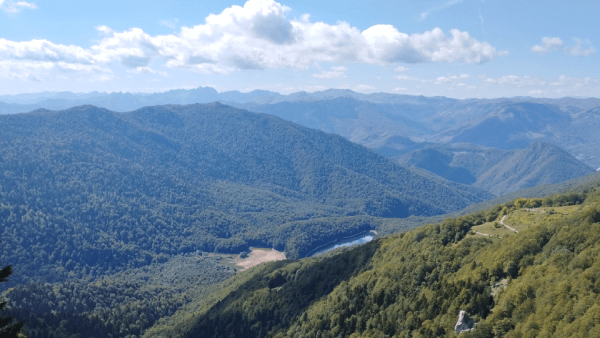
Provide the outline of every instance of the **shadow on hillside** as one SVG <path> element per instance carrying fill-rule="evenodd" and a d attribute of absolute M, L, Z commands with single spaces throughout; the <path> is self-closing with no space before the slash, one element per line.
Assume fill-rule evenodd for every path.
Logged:
<path fill-rule="evenodd" d="M 292 321 L 302 314 L 311 304 L 332 292 L 334 288 L 343 281 L 347 281 L 352 277 L 371 268 L 371 260 L 380 245 L 381 240 L 375 240 L 352 250 L 348 250 L 327 259 L 313 259 L 302 261 L 282 261 L 270 263 L 272 267 L 267 274 L 257 275 L 239 287 L 197 319 L 193 328 L 187 333 L 186 337 L 265 337 L 270 332 L 288 327 Z"/>

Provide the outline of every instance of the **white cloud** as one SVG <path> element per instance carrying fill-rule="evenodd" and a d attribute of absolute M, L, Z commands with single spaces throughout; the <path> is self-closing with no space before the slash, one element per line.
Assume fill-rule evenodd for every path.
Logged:
<path fill-rule="evenodd" d="M 364 84 L 363 84 L 353 87 L 352 89 L 357 92 L 372 92 L 376 90 L 376 87 Z"/>
<path fill-rule="evenodd" d="M 581 78 L 573 77 L 562 75 L 556 78 L 546 78 L 527 76 L 508 75 L 497 78 L 489 78 L 484 76 L 480 78 L 485 86 L 494 86 L 498 85 L 503 87 L 514 95 L 520 95 L 543 96 L 551 95 L 556 96 L 597 96 L 600 91 L 600 79 L 587 77 Z"/>
<path fill-rule="evenodd" d="M 547 93 L 543 90 L 538 89 L 536 90 L 532 90 L 528 91 L 528 94 L 532 96 L 541 96 Z"/>
<path fill-rule="evenodd" d="M 392 88 L 392 92 L 403 92 L 408 90 L 407 88 L 401 87 L 397 87 L 393 89 Z"/>
<path fill-rule="evenodd" d="M 437 78 L 434 83 L 435 84 L 437 85 L 449 83 L 458 83 L 459 86 L 466 86 L 466 84 L 462 83 L 461 80 L 464 80 L 470 78 L 470 75 L 466 74 L 459 74 L 461 75 L 446 76 L 442 76 Z"/>
<path fill-rule="evenodd" d="M 485 34 L 484 23 L 484 19 L 482 15 L 481 16 L 481 12 L 479 12 L 480 23 L 482 32 Z"/>
<path fill-rule="evenodd" d="M 581 57 L 588 56 L 595 53 L 595 49 L 591 46 L 583 48 L 582 49 L 583 41 L 577 38 L 574 38 L 576 45 L 574 46 L 568 47 L 564 50 L 569 54 L 576 57 Z M 589 45 L 589 40 L 588 43 Z"/>
<path fill-rule="evenodd" d="M 4 10 L 5 12 L 12 13 L 16 13 L 22 10 L 23 9 L 36 9 L 37 7 L 34 3 L 30 3 L 23 1 L 17 1 L 7 0 L 9 1 L 0 0 L 0 9 Z"/>
<path fill-rule="evenodd" d="M 400 66 L 396 68 L 395 67 L 394 71 L 399 72 L 405 72 L 409 69 L 408 68 L 401 66 Z"/>
<path fill-rule="evenodd" d="M 136 74 L 146 74 L 153 75 L 157 74 L 162 76 L 164 77 L 168 77 L 169 75 L 168 73 L 160 71 L 155 70 L 150 67 L 139 67 L 132 69 L 128 70 L 129 73 Z"/>
<path fill-rule="evenodd" d="M 547 37 L 543 37 L 542 40 L 543 46 L 541 45 L 536 45 L 531 48 L 531 51 L 539 53 L 546 53 L 553 50 L 561 50 L 563 47 L 563 43 L 561 39 L 556 37 L 552 38 Z"/>
<path fill-rule="evenodd" d="M 435 12 L 440 11 L 455 5 L 463 2 L 465 0 L 451 0 L 447 2 L 441 5 L 442 6 L 435 7 L 427 11 L 420 13 L 420 20 L 424 20 L 431 14 Z"/>
<path fill-rule="evenodd" d="M 310 15 L 304 15 L 298 20 L 285 18 L 290 8 L 271 0 L 250 0 L 243 6 L 231 6 L 220 13 L 209 15 L 203 24 L 192 27 L 182 27 L 178 34 L 152 36 L 137 28 L 117 33 L 104 25 L 96 28 L 107 36 L 90 48 L 55 44 L 46 40 L 36 40 L 17 42 L 0 39 L 0 60 L 43 62 L 62 62 L 87 65 L 105 65 L 116 61 L 131 69 L 147 67 L 154 58 L 164 60 L 166 67 L 213 73 L 224 73 L 244 69 L 285 68 L 305 69 L 318 62 L 381 64 L 414 63 L 485 63 L 503 54 L 486 42 L 481 42 L 471 37 L 469 33 L 453 29 L 448 36 L 439 28 L 419 34 L 408 34 L 400 32 L 392 25 L 376 25 L 362 31 L 343 21 L 333 25 L 321 22 L 310 22 Z"/>
<path fill-rule="evenodd" d="M 337 66 L 339 67 L 334 67 L 330 68 L 333 70 L 329 71 L 323 71 L 322 73 L 318 74 L 313 74 L 313 76 L 317 78 L 328 79 L 344 77 L 347 70 L 344 66 Z"/>
<path fill-rule="evenodd" d="M 175 29 L 176 28 L 179 21 L 176 17 L 175 19 L 171 20 L 163 20 L 159 21 L 159 24 L 169 28 Z"/>
<path fill-rule="evenodd" d="M 528 76 L 507 75 L 497 78 L 485 78 L 484 81 L 489 84 L 493 84 L 508 85 L 520 87 L 529 86 L 540 85 L 544 85 L 547 83 L 540 78 Z"/>
<path fill-rule="evenodd" d="M 75 64 L 63 62 L 36 61 L 20 60 L 0 60 L 0 78 L 7 79 L 30 80 L 34 76 L 39 78 L 51 71 L 65 74 L 72 73 L 82 73 L 107 75 L 112 73 L 112 70 L 95 65 Z M 53 76 L 57 76 L 55 72 Z"/>
<path fill-rule="evenodd" d="M 595 49 L 590 46 L 583 46 L 583 40 L 574 37 L 575 45 L 570 47 L 565 47 L 563 42 L 560 38 L 556 37 L 542 37 L 542 45 L 536 45 L 531 48 L 531 51 L 538 53 L 547 53 L 551 51 L 563 51 L 573 56 L 578 57 L 582 57 L 590 55 L 595 53 Z M 589 44 L 589 41 L 586 42 Z"/>
<path fill-rule="evenodd" d="M 404 81 L 423 81 L 423 80 L 417 77 L 414 77 L 403 74 L 401 74 L 394 77 L 396 78 L 396 79 Z"/>
<path fill-rule="evenodd" d="M 99 26 L 95 27 L 95 29 L 102 33 L 106 35 L 109 35 L 113 33 L 113 30 L 108 27 L 104 25 Z"/>

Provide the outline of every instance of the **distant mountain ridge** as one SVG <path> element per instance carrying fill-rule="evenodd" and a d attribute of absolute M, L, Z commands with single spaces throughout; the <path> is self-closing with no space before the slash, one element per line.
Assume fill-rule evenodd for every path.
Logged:
<path fill-rule="evenodd" d="M 402 165 L 416 167 L 427 170 L 447 179 L 465 184 L 469 184 L 489 191 L 499 196 L 538 185 L 560 183 L 595 172 L 592 168 L 582 163 L 562 149 L 551 144 L 540 142 L 536 142 L 524 149 L 504 150 L 493 148 L 487 148 L 470 144 L 432 145 L 398 157 L 397 162 Z"/>
<path fill-rule="evenodd" d="M 186 90 L 173 90 L 161 93 L 47 93 L 0 96 L 0 113 L 11 113 L 26 112 L 39 108 L 56 110 L 67 109 L 74 106 L 89 104 L 121 112 L 130 111 L 147 106 L 170 104 L 188 104 L 218 102 L 255 112 L 273 114 L 309 127 L 336 133 L 372 149 L 380 149 L 388 156 L 398 156 L 415 149 L 394 141 L 407 140 L 418 143 L 439 143 L 466 142 L 503 149 L 524 148 L 537 141 L 544 141 L 561 147 L 586 164 L 595 168 L 600 167 L 600 132 L 600 98 L 572 98 L 550 99 L 523 97 L 461 100 L 442 97 L 426 97 L 383 93 L 363 94 L 341 89 L 330 89 L 313 93 L 299 92 L 287 95 L 261 90 L 244 93 L 238 91 L 218 92 L 209 86 Z"/>

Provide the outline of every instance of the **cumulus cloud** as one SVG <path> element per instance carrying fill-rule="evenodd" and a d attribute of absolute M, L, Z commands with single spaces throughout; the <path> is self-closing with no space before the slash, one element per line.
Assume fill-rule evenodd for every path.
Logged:
<path fill-rule="evenodd" d="M 542 37 L 542 45 L 536 45 L 531 48 L 531 51 L 538 53 L 547 53 L 551 51 L 563 51 L 573 56 L 578 57 L 582 57 L 590 55 L 595 53 L 595 49 L 590 46 L 584 46 L 582 39 L 574 38 L 575 46 L 565 47 L 563 42 L 560 38 L 556 37 Z"/>
<path fill-rule="evenodd" d="M 64 62 L 34 61 L 21 60 L 0 60 L 0 78 L 30 81 L 34 79 L 41 79 L 40 75 L 50 71 L 56 71 L 60 73 L 79 73 L 83 72 L 106 76 L 112 74 L 112 70 L 94 65 L 73 64 Z"/>
<path fill-rule="evenodd" d="M 376 90 L 378 88 L 369 85 L 363 84 L 355 86 L 352 89 L 357 92 L 372 92 Z"/>
<path fill-rule="evenodd" d="M 399 72 L 405 72 L 409 69 L 408 68 L 401 66 L 400 66 L 396 68 L 395 67 L 394 71 Z"/>
<path fill-rule="evenodd" d="M 436 79 L 434 83 L 435 84 L 437 85 L 451 83 L 458 83 L 459 86 L 465 86 L 467 85 L 460 81 L 470 78 L 470 75 L 466 74 L 459 74 L 461 75 L 445 76 L 441 76 Z"/>
<path fill-rule="evenodd" d="M 598 90 L 600 90 L 600 79 L 587 77 L 580 78 L 563 75 L 553 78 L 547 78 L 527 76 L 507 75 L 496 78 L 490 78 L 483 76 L 480 78 L 485 86 L 498 85 L 502 86 L 507 90 L 513 90 L 514 95 L 522 95 L 526 93 L 532 96 L 540 96 L 553 95 L 563 96 L 567 95 L 584 96 L 584 95 L 597 96 Z"/>
<path fill-rule="evenodd" d="M 106 26 L 98 26 L 97 30 L 106 35 L 95 45 L 89 48 L 56 44 L 46 40 L 34 40 L 22 42 L 0 40 L 0 60 L 15 60 L 47 62 L 63 62 L 86 65 L 104 65 L 115 62 L 132 69 L 147 67 L 153 59 L 161 59 L 167 67 L 201 72 L 222 73 L 246 69 L 283 68 L 305 69 L 319 62 L 380 64 L 415 63 L 485 63 L 504 53 L 498 51 L 486 42 L 480 42 L 465 32 L 454 29 L 448 35 L 438 28 L 419 34 L 405 34 L 390 25 L 376 25 L 362 31 L 345 22 L 330 24 L 310 21 L 310 15 L 304 15 L 299 19 L 287 19 L 290 8 L 272 0 L 250 0 L 243 6 L 231 6 L 220 13 L 209 15 L 203 24 L 192 27 L 184 27 L 176 34 L 151 36 L 138 28 L 116 33 Z"/>
<path fill-rule="evenodd" d="M 569 54 L 576 57 L 582 57 L 590 55 L 595 53 L 595 49 L 593 47 L 589 46 L 582 48 L 583 44 L 582 40 L 578 39 L 579 38 L 574 38 L 575 42 L 576 42 L 575 46 L 568 47 L 564 50 Z"/>
<path fill-rule="evenodd" d="M 543 37 L 542 40 L 542 44 L 544 45 L 536 45 L 531 48 L 531 51 L 539 53 L 546 53 L 553 50 L 561 50 L 563 47 L 563 43 L 561 39 L 556 37 L 551 38 L 547 37 Z"/>
<path fill-rule="evenodd" d="M 95 29 L 102 33 L 106 35 L 109 35 L 113 33 L 113 30 L 108 27 L 104 25 L 99 26 L 95 27 Z"/>
<path fill-rule="evenodd" d="M 7 0 L 9 1 L 0 0 L 0 9 L 6 12 L 11 13 L 16 13 L 22 10 L 23 9 L 36 9 L 37 7 L 34 3 L 30 3 L 23 1 L 17 1 Z"/>
<path fill-rule="evenodd" d="M 313 74 L 313 76 L 317 78 L 328 79 L 344 77 L 347 70 L 344 66 L 339 66 L 337 67 L 333 67 L 332 66 L 331 71 L 324 71 L 319 74 Z"/>
<path fill-rule="evenodd" d="M 34 40 L 22 42 L 15 42 L 4 39 L 0 39 L 0 60 L 11 60 L 18 61 L 18 60 L 38 62 L 63 62 L 71 64 L 77 64 L 90 65 L 96 63 L 97 59 L 96 55 L 90 51 L 80 47 L 55 44 L 46 40 Z"/>
<path fill-rule="evenodd" d="M 485 78 L 484 81 L 489 84 L 495 84 L 516 86 L 519 87 L 541 85 L 545 85 L 547 82 L 538 77 L 524 76 L 511 75 L 507 75 L 497 78 Z"/>
<path fill-rule="evenodd" d="M 168 77 L 168 73 L 154 70 L 150 67 L 139 67 L 128 70 L 129 73 L 136 74 L 143 74 L 156 75 L 156 74 L 160 75 L 164 77 Z"/>
<path fill-rule="evenodd" d="M 404 81 L 423 81 L 421 78 L 409 76 L 404 74 L 400 74 L 400 75 L 395 76 L 396 79 Z"/>

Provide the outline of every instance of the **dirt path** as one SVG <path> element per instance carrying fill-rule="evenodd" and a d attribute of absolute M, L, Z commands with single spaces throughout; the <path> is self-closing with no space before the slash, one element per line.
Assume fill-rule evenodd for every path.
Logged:
<path fill-rule="evenodd" d="M 517 233 L 519 232 L 515 229 L 505 224 L 504 221 L 507 216 L 508 215 L 504 215 L 500 221 L 499 223 L 502 224 L 502 225 L 516 233 Z"/>
<path fill-rule="evenodd" d="M 476 234 L 489 237 L 491 236 L 488 234 L 477 232 L 475 231 Z"/>
<path fill-rule="evenodd" d="M 538 212 L 545 213 L 548 211 L 537 209 L 526 208 L 526 210 L 533 212 Z"/>
<path fill-rule="evenodd" d="M 252 249 L 250 253 L 247 258 L 243 259 L 236 257 L 234 261 L 236 265 L 237 265 L 243 268 L 240 271 L 246 270 L 261 263 L 266 262 L 281 260 L 285 260 L 286 258 L 284 253 L 271 249 Z"/>

